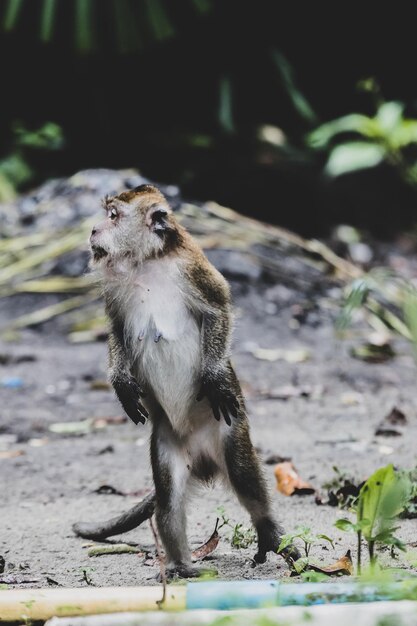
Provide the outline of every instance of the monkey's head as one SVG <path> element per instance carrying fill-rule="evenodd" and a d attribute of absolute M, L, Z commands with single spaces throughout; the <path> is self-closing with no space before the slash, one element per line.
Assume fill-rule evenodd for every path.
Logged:
<path fill-rule="evenodd" d="M 132 190 L 121 193 L 117 196 L 105 198 L 103 204 L 106 214 L 106 218 L 93 227 L 90 239 L 93 266 L 112 261 L 129 257 L 135 260 L 140 261 L 157 256 L 163 252 L 176 233 L 177 228 L 171 209 L 162 193 L 154 185 L 144 184 Z"/>

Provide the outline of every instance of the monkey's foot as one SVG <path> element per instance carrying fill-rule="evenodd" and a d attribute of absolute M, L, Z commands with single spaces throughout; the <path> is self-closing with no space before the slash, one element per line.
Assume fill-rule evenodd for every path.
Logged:
<path fill-rule="evenodd" d="M 170 580 L 174 578 L 196 578 L 206 573 L 217 574 L 217 570 L 211 568 L 207 568 L 201 567 L 187 563 L 177 563 L 167 567 L 166 571 L 167 579 Z"/>
<path fill-rule="evenodd" d="M 297 560 L 301 558 L 301 555 L 298 550 L 293 544 L 281 551 L 278 555 L 283 557 L 289 567 L 290 571 L 295 573 L 296 571 L 294 564 Z M 259 550 L 253 557 L 253 568 L 258 564 L 265 563 L 267 558 L 267 552 L 263 550 Z M 277 554 L 277 549 L 270 549 L 269 551 Z"/>
<path fill-rule="evenodd" d="M 294 545 L 290 545 L 279 553 L 284 559 L 292 572 L 296 571 L 294 564 L 302 556 L 299 551 Z"/>

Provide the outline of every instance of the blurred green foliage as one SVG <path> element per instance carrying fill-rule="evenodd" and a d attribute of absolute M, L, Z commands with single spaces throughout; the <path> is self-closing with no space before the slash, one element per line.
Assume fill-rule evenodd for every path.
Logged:
<path fill-rule="evenodd" d="M 346 519 L 340 519 L 334 524 L 339 530 L 356 532 L 358 536 L 358 569 L 360 573 L 361 559 L 361 543 L 362 537 L 367 543 L 371 566 L 376 562 L 375 545 L 385 545 L 394 546 L 405 551 L 404 543 L 393 534 L 399 527 L 395 525 L 399 516 L 407 505 L 412 493 L 409 475 L 405 472 L 396 471 L 391 463 L 385 467 L 379 469 L 371 475 L 362 488 L 358 498 L 353 508 L 356 514 L 356 523 Z"/>
<path fill-rule="evenodd" d="M 10 153 L 0 160 L 0 202 L 13 200 L 18 189 L 32 180 L 35 174 L 33 167 L 31 165 L 31 155 L 34 150 L 53 151 L 62 149 L 64 145 L 64 140 L 62 130 L 58 125 L 51 122 L 46 123 L 37 130 L 27 130 L 20 122 L 16 122 L 13 126 L 13 140 Z"/>
<path fill-rule="evenodd" d="M 415 150 L 409 159 L 406 150 L 417 145 L 417 120 L 406 117 L 404 113 L 405 106 L 402 102 L 379 102 L 375 116 L 371 117 L 361 114 L 351 114 L 323 124 L 308 134 L 307 139 L 307 146 L 314 150 L 327 151 L 327 161 L 324 170 L 331 176 L 336 176 L 378 165 L 384 161 L 398 169 L 405 181 L 413 184 L 417 184 L 417 154 Z"/>
<path fill-rule="evenodd" d="M 163 41 L 176 35 L 176 27 L 168 9 L 169 4 L 168 0 L 111 0 L 107 2 L 100 0 L 73 0 L 71 4 L 71 15 L 67 19 L 73 30 L 71 39 L 79 52 L 90 52 L 109 43 L 102 38 L 102 31 L 111 33 L 116 49 L 121 53 L 136 52 L 152 41 Z M 62 4 L 57 0 L 40 0 L 38 14 L 38 36 L 42 42 L 47 43 L 53 40 L 58 30 L 58 22 L 62 17 Z M 32 0 L 7 0 L 3 21 L 4 31 L 11 31 L 19 27 L 19 23 L 33 2 Z M 211 10 L 211 0 L 190 0 L 191 7 L 198 14 L 204 14 Z"/>
<path fill-rule="evenodd" d="M 417 91 L 407 72 L 413 53 L 413 37 L 403 36 L 399 47 L 385 45 L 398 16 L 403 33 L 408 28 L 395 12 L 377 26 L 374 12 L 363 7 L 360 21 L 354 12 L 345 12 L 343 25 L 320 4 L 303 4 L 302 19 L 297 4 L 279 5 L 279 20 L 275 0 L 259 0 L 256 6 L 236 0 L 93 0 L 0 0 L 0 55 L 11 62 L 3 64 L 2 81 L 6 93 L 0 117 L 0 158 L 10 155 L 12 122 L 20 118 L 28 128 L 38 128 L 48 119 L 60 124 L 68 141 L 55 159 L 38 159 L 31 169 L 38 174 L 33 184 L 52 176 L 67 176 L 80 169 L 94 167 L 137 167 L 149 178 L 181 185 L 185 195 L 197 199 L 214 198 L 223 204 L 275 221 L 310 236 L 328 221 L 349 222 L 341 213 L 343 198 L 329 197 L 341 180 L 384 170 L 381 185 L 392 193 L 380 193 L 387 206 L 394 194 L 401 205 L 395 216 L 414 214 L 406 183 L 415 184 L 415 118 L 417 114 Z M 385 90 L 387 103 L 375 92 L 373 80 L 362 81 L 360 92 L 354 88 L 363 75 L 377 76 Z M 379 199 L 370 193 L 366 211 L 373 221 Z M 270 197 L 278 199 L 284 210 L 278 212 Z M 362 185 L 356 197 L 365 193 Z M 385 176 L 387 167 L 394 176 Z"/>
<path fill-rule="evenodd" d="M 376 267 L 348 284 L 345 289 L 345 298 L 336 324 L 338 331 L 343 331 L 351 324 L 354 312 L 362 308 L 371 315 L 376 316 L 383 329 L 384 325 L 389 331 L 393 331 L 411 342 L 417 359 L 417 289 L 414 283 L 388 268 Z"/>

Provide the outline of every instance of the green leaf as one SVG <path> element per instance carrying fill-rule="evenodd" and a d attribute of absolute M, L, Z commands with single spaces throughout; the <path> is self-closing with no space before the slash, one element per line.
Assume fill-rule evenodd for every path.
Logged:
<path fill-rule="evenodd" d="M 294 537 L 294 535 L 289 534 L 287 535 L 283 535 L 277 551 L 279 553 L 287 547 L 292 544 Z"/>
<path fill-rule="evenodd" d="M 335 177 L 351 172 L 368 168 L 374 167 L 383 161 L 387 152 L 383 146 L 366 142 L 357 141 L 343 144 L 335 147 L 331 152 L 328 161 L 326 165 L 325 170 L 329 175 Z"/>
<path fill-rule="evenodd" d="M 220 125 L 225 132 L 231 134 L 235 132 L 235 127 L 233 118 L 232 101 L 232 87 L 230 78 L 223 76 L 220 82 L 219 97 L 219 109 L 218 116 Z"/>
<path fill-rule="evenodd" d="M 306 569 L 307 565 L 308 567 L 309 560 L 307 557 L 303 557 L 298 559 L 298 560 L 294 562 L 294 567 L 297 573 L 299 574 Z"/>
<path fill-rule="evenodd" d="M 307 582 L 318 583 L 328 581 L 330 577 L 324 573 L 318 572 L 312 570 L 308 570 L 306 571 L 302 571 L 300 575 L 303 581 L 303 582 Z"/>
<path fill-rule="evenodd" d="M 145 4 L 148 17 L 155 39 L 159 41 L 167 39 L 171 37 L 175 34 L 175 31 L 164 7 L 160 0 L 145 0 Z"/>
<path fill-rule="evenodd" d="M 410 287 L 405 290 L 404 295 L 403 309 L 405 321 L 413 342 L 415 353 L 417 357 L 417 290 L 410 285 Z"/>
<path fill-rule="evenodd" d="M 56 10 L 57 4 L 56 0 L 44 0 L 42 5 L 41 22 L 41 40 L 45 42 L 50 41 L 52 35 L 54 24 L 54 18 Z"/>
<path fill-rule="evenodd" d="M 195 8 L 199 13 L 204 14 L 208 12 L 212 9 L 212 5 L 210 0 L 192 0 L 192 2 L 195 7 Z"/>
<path fill-rule="evenodd" d="M 374 120 L 364 115 L 354 113 L 323 124 L 307 135 L 307 144 L 311 147 L 317 149 L 326 148 L 332 139 L 336 136 L 342 133 L 349 133 L 353 132 L 366 137 L 370 137 L 375 136 L 377 130 L 375 124 Z"/>
<path fill-rule="evenodd" d="M 64 141 L 63 133 L 60 126 L 52 122 L 48 122 L 35 131 L 29 131 L 21 125 L 16 125 L 14 130 L 16 135 L 16 145 L 21 146 L 27 146 L 34 148 L 53 150 L 62 148 Z"/>
<path fill-rule="evenodd" d="M 328 536 L 324 534 L 318 534 L 317 537 L 318 539 L 322 539 L 326 541 L 334 548 L 334 540 Z"/>
<path fill-rule="evenodd" d="M 27 182 L 32 178 L 33 172 L 21 155 L 16 152 L 0 161 L 0 174 L 8 180 L 15 187 Z"/>
<path fill-rule="evenodd" d="M 358 522 L 362 523 L 366 520 L 367 522 L 362 529 L 364 538 L 368 541 L 375 541 L 377 536 L 383 536 L 382 533 L 388 531 L 392 532 L 395 520 L 404 508 L 409 497 L 411 485 L 408 477 L 404 474 L 396 473 L 392 464 L 391 464 L 376 471 L 366 482 L 360 492 L 358 502 Z"/>
<path fill-rule="evenodd" d="M 7 31 L 12 30 L 15 26 L 18 20 L 21 9 L 22 8 L 23 0 L 9 0 L 7 4 L 4 20 L 4 29 Z"/>
<path fill-rule="evenodd" d="M 388 545 L 393 545 L 399 547 L 400 549 L 405 550 L 405 546 L 403 542 L 398 538 L 394 536 L 394 532 L 400 528 L 396 527 L 394 528 L 386 529 L 377 534 L 374 539 L 375 542 L 379 542 Z"/>
<path fill-rule="evenodd" d="M 0 171 L 0 202 L 6 202 L 14 200 L 16 196 L 16 192 L 14 187 L 11 181 Z"/>
<path fill-rule="evenodd" d="M 377 114 L 375 118 L 379 125 L 381 130 L 381 134 L 385 135 L 389 134 L 394 131 L 397 126 L 401 123 L 404 106 L 402 103 L 396 102 L 386 102 L 381 105 L 378 109 Z"/>
<path fill-rule="evenodd" d="M 417 143 L 417 121 L 410 119 L 404 119 L 391 133 L 389 138 L 390 146 L 394 149 L 400 149 L 414 143 Z"/>
<path fill-rule="evenodd" d="M 364 303 L 369 292 L 369 285 L 367 279 L 361 278 L 353 281 L 349 287 L 349 290 L 342 308 L 336 322 L 336 325 L 339 330 L 345 330 L 351 321 L 353 311 L 361 307 Z"/>
<path fill-rule="evenodd" d="M 356 532 L 356 528 L 354 524 L 349 520 L 344 518 L 337 520 L 334 525 L 340 530 L 348 532 Z"/>
<path fill-rule="evenodd" d="M 80 52 L 89 52 L 95 48 L 95 29 L 93 24 L 95 23 L 94 16 L 94 8 L 92 0 L 75 0 L 75 42 L 76 46 Z"/>
<path fill-rule="evenodd" d="M 297 87 L 295 81 L 293 69 L 291 65 L 285 57 L 278 50 L 272 50 L 272 56 L 273 60 L 280 74 L 283 83 L 295 109 L 302 118 L 310 124 L 316 124 L 318 120 L 317 116 L 309 102 Z"/>

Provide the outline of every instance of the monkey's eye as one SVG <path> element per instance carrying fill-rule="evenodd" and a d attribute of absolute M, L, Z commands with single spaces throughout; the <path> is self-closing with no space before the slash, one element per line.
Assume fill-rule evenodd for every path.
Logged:
<path fill-rule="evenodd" d="M 112 208 L 109 213 L 108 216 L 113 222 L 118 216 L 117 210 L 114 208 Z"/>
<path fill-rule="evenodd" d="M 154 211 L 152 214 L 152 218 L 153 222 L 162 222 L 163 220 L 167 215 L 167 211 L 163 209 L 161 209 Z"/>

